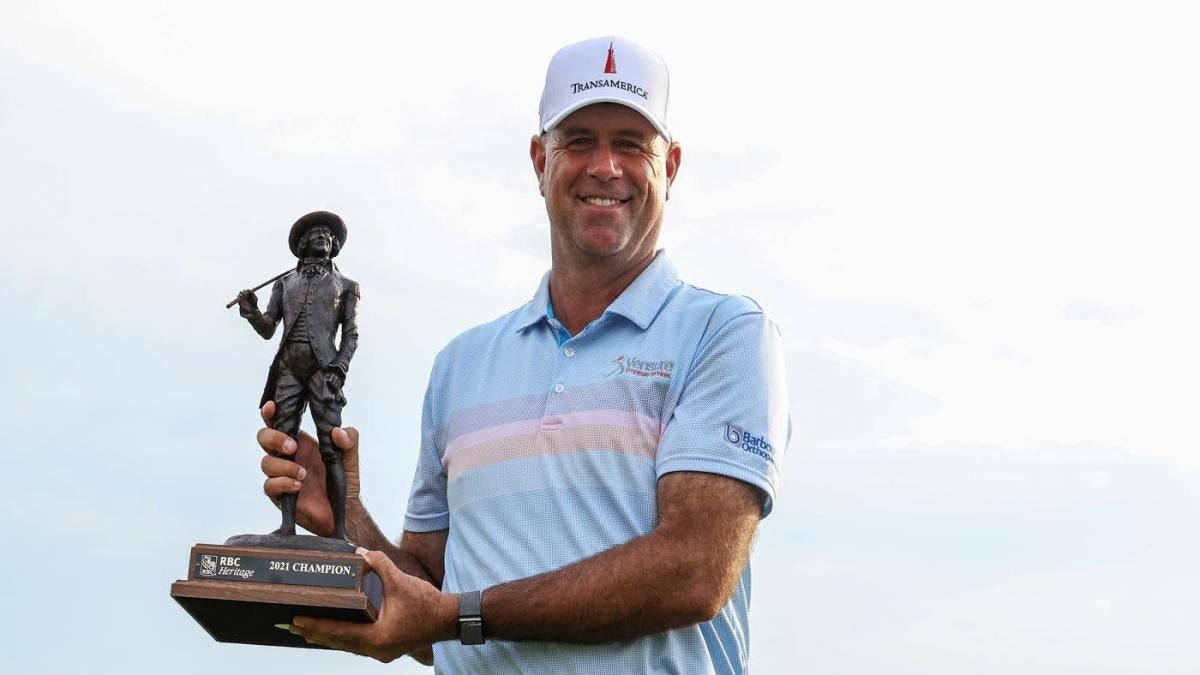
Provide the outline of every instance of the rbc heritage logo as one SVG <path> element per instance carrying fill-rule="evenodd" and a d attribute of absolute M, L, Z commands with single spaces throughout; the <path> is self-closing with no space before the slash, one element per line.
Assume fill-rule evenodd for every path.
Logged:
<path fill-rule="evenodd" d="M 727 424 L 725 430 L 725 437 L 727 441 L 745 451 L 763 458 L 774 464 L 773 447 L 764 436 L 755 436 L 733 424 Z"/>
<path fill-rule="evenodd" d="M 201 555 L 201 565 L 200 574 L 203 576 L 216 576 L 216 556 L 208 555 Z"/>

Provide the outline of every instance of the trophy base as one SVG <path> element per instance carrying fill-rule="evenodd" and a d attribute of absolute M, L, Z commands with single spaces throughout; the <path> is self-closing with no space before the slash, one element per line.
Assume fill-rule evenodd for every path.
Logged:
<path fill-rule="evenodd" d="M 267 534 L 246 534 L 233 536 L 225 541 L 224 546 L 249 547 L 334 552 L 354 552 L 356 548 L 354 544 L 344 540 L 310 535 L 286 535 L 275 533 Z"/>
<path fill-rule="evenodd" d="M 172 583 L 170 595 L 218 642 L 310 648 L 324 648 L 306 643 L 303 638 L 277 626 L 290 623 L 294 616 L 302 615 L 365 623 L 376 621 L 382 597 L 382 582 L 359 555 L 348 552 L 198 544 L 192 548 L 188 578 Z"/>

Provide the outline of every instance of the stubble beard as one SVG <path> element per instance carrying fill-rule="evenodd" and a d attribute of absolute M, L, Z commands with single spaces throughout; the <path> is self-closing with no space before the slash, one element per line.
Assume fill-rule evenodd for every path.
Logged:
<path fill-rule="evenodd" d="M 586 267 L 605 266 L 624 261 L 632 262 L 653 254 L 656 247 L 660 222 L 645 228 L 623 224 L 618 226 L 594 225 L 590 228 L 577 223 L 571 214 L 565 214 L 559 225 L 551 224 L 554 235 L 554 257 L 564 263 Z M 614 233 L 615 237 L 596 237 L 597 232 L 588 232 L 594 228 Z"/>

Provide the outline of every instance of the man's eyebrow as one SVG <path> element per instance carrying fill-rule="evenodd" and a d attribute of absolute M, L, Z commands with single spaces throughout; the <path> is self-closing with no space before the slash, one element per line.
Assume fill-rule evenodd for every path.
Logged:
<path fill-rule="evenodd" d="M 647 134 L 640 130 L 636 129 L 621 129 L 616 132 L 616 135 L 624 137 L 631 137 L 643 141 L 648 138 Z"/>

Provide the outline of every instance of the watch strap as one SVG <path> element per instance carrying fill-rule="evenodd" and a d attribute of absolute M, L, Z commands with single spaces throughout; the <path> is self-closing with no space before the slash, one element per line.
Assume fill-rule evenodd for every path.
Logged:
<path fill-rule="evenodd" d="M 460 642 L 465 645 L 475 645 L 484 644 L 483 625 L 481 613 L 482 597 L 482 591 L 467 591 L 459 594 L 459 607 L 458 630 Z"/>

